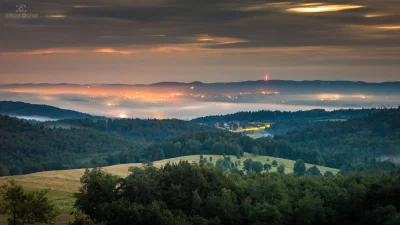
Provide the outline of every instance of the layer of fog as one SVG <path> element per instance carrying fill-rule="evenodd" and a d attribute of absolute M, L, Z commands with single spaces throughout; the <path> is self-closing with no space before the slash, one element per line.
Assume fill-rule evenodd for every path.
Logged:
<path fill-rule="evenodd" d="M 15 117 L 20 119 L 29 120 L 34 120 L 42 122 L 49 121 L 54 121 L 56 120 L 51 118 L 39 116 L 23 116 L 15 115 L 11 115 L 9 116 Z"/>
<path fill-rule="evenodd" d="M 304 99 L 308 104 L 298 104 L 289 102 L 292 99 L 298 99 L 299 96 L 294 96 L 286 95 L 287 102 L 279 103 L 269 102 L 271 103 L 259 102 L 255 103 L 233 102 L 220 102 L 204 101 L 185 98 L 179 98 L 169 101 L 135 101 L 112 96 L 99 98 L 85 95 L 73 94 L 55 94 L 51 95 L 47 94 L 23 93 L 13 92 L 0 92 L 0 100 L 21 101 L 36 104 L 45 104 L 65 109 L 69 109 L 91 114 L 110 117 L 147 118 L 169 118 L 190 119 L 202 116 L 227 114 L 242 111 L 271 110 L 289 111 L 308 110 L 317 108 L 321 109 L 330 110 L 345 108 L 356 108 L 376 106 L 383 107 L 397 107 L 400 102 L 392 101 L 388 102 L 381 99 L 377 96 L 367 104 L 358 104 L 357 107 L 350 107 L 345 104 L 341 105 L 339 101 L 326 101 L 321 104 L 317 101 L 311 101 L 314 99 Z M 24 119 L 34 119 L 42 121 L 50 119 L 37 117 L 28 118 Z M 381 97 L 387 100 L 387 96 Z"/>
<path fill-rule="evenodd" d="M 383 156 L 376 158 L 380 161 L 385 161 L 387 160 L 391 162 L 396 164 L 400 164 L 400 156 Z"/>

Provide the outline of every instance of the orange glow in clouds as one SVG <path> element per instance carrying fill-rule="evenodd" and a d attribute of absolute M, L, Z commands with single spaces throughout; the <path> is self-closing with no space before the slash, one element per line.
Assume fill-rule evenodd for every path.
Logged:
<path fill-rule="evenodd" d="M 310 3 L 306 4 L 301 4 L 297 7 L 295 7 L 287 9 L 288 12 L 305 13 L 316 13 L 333 12 L 345 10 L 356 9 L 365 7 L 366 6 L 358 5 L 333 5 L 321 3 Z"/>
<path fill-rule="evenodd" d="M 90 49 L 77 49 L 57 48 L 50 48 L 48 49 L 40 49 L 28 51 L 18 52 L 6 52 L 0 53 L 1 54 L 8 54 L 13 55 L 17 54 L 28 55 L 33 55 L 54 54 L 62 54 L 81 53 L 113 53 L 126 55 L 131 54 L 138 53 L 135 51 L 129 50 L 120 50 L 112 48 L 108 48 Z"/>
<path fill-rule="evenodd" d="M 126 51 L 116 50 L 112 48 L 100 48 L 102 49 L 97 49 L 93 52 L 102 53 L 111 53 L 126 54 L 131 54 L 135 52 L 131 51 Z"/>
<path fill-rule="evenodd" d="M 168 88 L 156 88 L 125 86 L 119 86 L 111 87 L 107 86 L 85 85 L 77 85 L 73 86 L 65 85 L 58 85 L 56 86 L 48 87 L 44 86 L 28 87 L 23 86 L 21 87 L 12 87 L 8 88 L 4 87 L 0 89 L 0 91 L 4 91 L 18 93 L 28 93 L 41 95 L 43 100 L 51 101 L 57 99 L 56 95 L 74 94 L 86 96 L 87 98 L 103 102 L 103 104 L 109 107 L 120 106 L 119 101 L 157 102 L 162 102 L 179 101 L 186 96 L 181 90 L 172 91 Z"/>

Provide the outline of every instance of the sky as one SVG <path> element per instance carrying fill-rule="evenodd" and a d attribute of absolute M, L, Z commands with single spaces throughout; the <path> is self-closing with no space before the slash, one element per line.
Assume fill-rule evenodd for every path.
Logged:
<path fill-rule="evenodd" d="M 357 0 L 297 1 L 227 0 L 43 0 L 19 1 L 0 0 L 0 83 L 73 83 L 82 84 L 105 83 L 145 84 L 166 81 L 195 82 L 221 82 L 263 79 L 266 73 L 270 79 L 295 80 L 358 80 L 370 82 L 400 81 L 400 0 Z"/>

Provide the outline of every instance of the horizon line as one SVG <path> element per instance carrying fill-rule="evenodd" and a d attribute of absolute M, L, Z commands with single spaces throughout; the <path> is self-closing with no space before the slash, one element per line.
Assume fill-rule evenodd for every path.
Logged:
<path fill-rule="evenodd" d="M 81 86 L 96 85 L 100 86 L 105 85 L 113 85 L 118 86 L 116 85 L 135 86 L 147 86 L 161 84 L 166 84 L 170 83 L 179 84 L 184 84 L 188 85 L 197 83 L 198 84 L 202 84 L 206 85 L 213 84 L 221 84 L 253 82 L 266 82 L 264 83 L 280 81 L 285 82 L 344 82 L 359 83 L 374 84 L 395 83 L 399 83 L 400 80 L 396 81 L 369 82 L 365 81 L 357 80 L 304 80 L 287 80 L 275 79 L 273 80 L 267 80 L 269 81 L 261 80 L 253 80 L 231 81 L 209 82 L 193 81 L 189 82 L 171 81 L 163 81 L 143 84 L 139 83 L 135 83 L 131 84 L 127 83 L 85 83 L 81 84 L 77 83 L 68 83 L 64 82 L 60 83 L 42 83 L 44 82 L 36 83 L 0 83 L 0 86 L 21 85 L 77 85 Z"/>

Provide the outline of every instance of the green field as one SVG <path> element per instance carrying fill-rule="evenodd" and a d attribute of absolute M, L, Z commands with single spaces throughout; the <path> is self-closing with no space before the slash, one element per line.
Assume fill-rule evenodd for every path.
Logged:
<path fill-rule="evenodd" d="M 69 213 L 72 211 L 74 202 L 73 193 L 78 191 L 80 184 L 79 178 L 84 174 L 84 169 L 76 169 L 72 170 L 49 171 L 9 177 L 0 177 L 0 184 L 4 183 L 11 179 L 15 180 L 17 184 L 21 185 L 28 191 L 39 189 L 49 189 L 49 197 L 55 204 L 57 208 L 61 213 L 56 224 L 62 225 L 67 224 L 74 217 Z M 295 161 L 285 159 L 266 156 L 257 156 L 246 153 L 240 160 L 242 166 L 244 160 L 250 158 L 256 161 L 260 161 L 263 163 L 267 163 L 271 164 L 273 160 L 277 161 L 278 165 L 285 164 L 286 173 L 292 173 Z M 134 163 L 132 164 L 123 164 L 106 167 L 104 167 L 104 170 L 110 173 L 121 177 L 125 177 L 129 175 L 128 167 L 143 165 L 139 163 Z M 169 162 L 176 163 L 182 160 L 193 162 L 199 162 L 201 156 L 197 155 L 192 155 L 158 161 L 154 162 L 154 167 L 160 167 Z M 339 170 L 320 166 L 317 166 L 323 175 L 327 170 L 337 174 Z M 219 159 L 224 157 L 221 155 L 202 155 L 206 158 L 212 157 L 214 163 Z M 6 217 L 0 215 L 0 225 L 6 224 Z M 230 156 L 232 161 L 239 160 L 234 156 Z M 273 167 L 271 172 L 275 172 L 277 167 Z M 307 168 L 314 165 L 309 164 L 305 164 Z"/>

